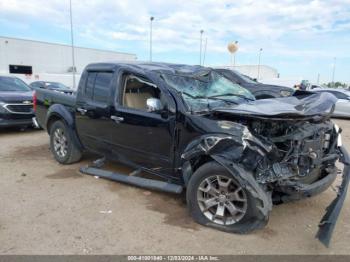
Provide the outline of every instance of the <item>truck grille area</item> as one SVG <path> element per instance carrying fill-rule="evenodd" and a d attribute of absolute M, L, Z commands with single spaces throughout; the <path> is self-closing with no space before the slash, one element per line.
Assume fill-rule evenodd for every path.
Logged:
<path fill-rule="evenodd" d="M 17 114 L 33 114 L 33 105 L 31 104 L 8 104 L 4 106 L 10 113 Z"/>
<path fill-rule="evenodd" d="M 273 143 L 275 155 L 273 159 L 262 158 L 257 162 L 256 175 L 258 182 L 263 183 L 270 183 L 278 181 L 280 185 L 285 182 L 288 183 L 301 180 L 311 182 L 317 179 L 321 175 L 320 170 L 325 167 L 333 167 L 337 157 L 333 142 L 336 136 L 332 123 L 328 121 L 321 123 L 311 123 L 307 122 L 293 123 L 273 123 L 274 128 L 264 129 L 267 140 Z M 259 130 L 256 125 L 254 130 Z"/>

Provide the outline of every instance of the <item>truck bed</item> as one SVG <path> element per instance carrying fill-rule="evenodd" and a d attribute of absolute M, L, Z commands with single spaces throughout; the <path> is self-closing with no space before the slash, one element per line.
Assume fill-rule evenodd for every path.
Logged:
<path fill-rule="evenodd" d="M 36 110 L 36 118 L 40 126 L 44 128 L 46 127 L 46 119 L 48 108 L 53 105 L 56 104 L 63 106 L 64 106 L 70 111 L 74 112 L 74 110 L 76 103 L 76 95 L 75 93 L 71 94 L 69 94 L 61 92 L 55 90 L 37 89 L 36 90 L 37 107 Z"/>
<path fill-rule="evenodd" d="M 76 95 L 75 93 L 71 94 L 69 94 L 61 92 L 54 90 L 41 89 L 37 89 L 36 92 L 38 101 L 49 102 L 51 102 L 61 104 L 68 106 L 74 107 L 75 105 L 76 99 Z"/>

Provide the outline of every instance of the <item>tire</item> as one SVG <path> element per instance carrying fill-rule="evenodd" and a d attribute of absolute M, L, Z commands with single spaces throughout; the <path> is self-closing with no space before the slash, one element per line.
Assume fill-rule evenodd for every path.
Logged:
<path fill-rule="evenodd" d="M 81 159 L 82 155 L 81 151 L 75 144 L 72 138 L 72 136 L 67 126 L 63 121 L 60 120 L 55 122 L 51 125 L 50 132 L 50 149 L 56 160 L 58 162 L 62 164 L 71 164 L 77 162 Z"/>
<path fill-rule="evenodd" d="M 193 175 L 188 183 L 186 197 L 189 210 L 192 217 L 197 223 L 230 233 L 244 234 L 263 227 L 267 224 L 268 219 L 259 211 L 259 207 L 261 207 L 261 201 L 253 197 L 251 193 L 240 185 L 238 181 L 222 166 L 217 163 L 212 161 L 205 164 L 198 168 Z M 219 205 L 215 206 L 204 212 L 203 209 L 204 201 L 198 199 L 203 197 L 202 192 L 199 188 L 203 189 L 203 185 L 208 181 L 212 181 L 213 177 L 220 177 L 220 181 L 228 182 L 231 179 L 229 186 L 234 192 L 240 187 L 238 192 L 240 196 L 236 198 L 238 201 L 227 201 L 220 204 L 225 206 L 224 214 L 228 217 L 232 215 L 226 206 L 235 206 L 234 211 L 238 209 L 245 212 L 237 212 L 237 214 L 231 218 L 222 219 L 223 221 L 211 218 L 210 220 L 211 213 L 218 214 Z M 206 191 L 209 187 L 205 187 Z M 215 181 L 212 182 L 215 186 Z M 245 199 L 245 204 L 242 200 Z"/>

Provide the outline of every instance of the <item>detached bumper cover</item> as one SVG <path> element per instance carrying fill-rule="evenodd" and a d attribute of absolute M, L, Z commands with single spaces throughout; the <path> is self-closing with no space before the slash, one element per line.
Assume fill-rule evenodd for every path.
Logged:
<path fill-rule="evenodd" d="M 326 213 L 321 220 L 319 224 L 319 229 L 316 235 L 316 239 L 317 238 L 327 247 L 329 246 L 330 240 L 337 221 L 339 215 L 341 211 L 347 192 L 350 179 L 350 159 L 349 155 L 347 151 L 344 147 L 340 147 L 340 151 L 342 155 L 340 159 L 344 166 L 342 177 L 342 182 L 338 192 L 338 195 L 326 209 Z"/>

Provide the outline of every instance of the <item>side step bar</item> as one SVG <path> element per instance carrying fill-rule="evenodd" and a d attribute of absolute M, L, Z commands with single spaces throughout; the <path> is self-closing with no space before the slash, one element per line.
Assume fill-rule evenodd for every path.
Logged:
<path fill-rule="evenodd" d="M 124 183 L 148 189 L 166 192 L 180 194 L 184 188 L 182 186 L 161 181 L 139 177 L 131 175 L 127 175 L 116 173 L 110 171 L 99 169 L 92 167 L 81 167 L 79 172 L 89 175 L 96 176 L 110 180 Z"/>

